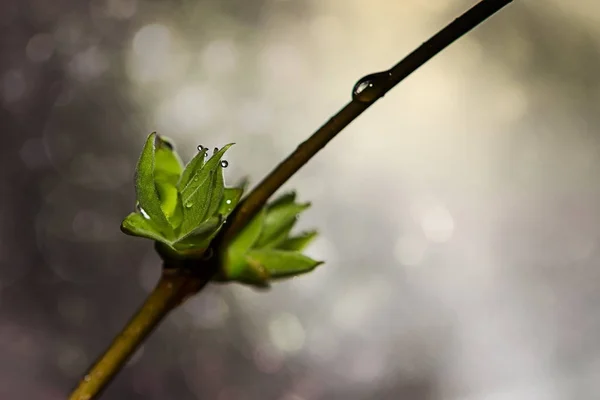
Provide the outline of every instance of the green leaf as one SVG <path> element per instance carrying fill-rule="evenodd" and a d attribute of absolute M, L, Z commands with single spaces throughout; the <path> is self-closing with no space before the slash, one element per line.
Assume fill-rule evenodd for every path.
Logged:
<path fill-rule="evenodd" d="M 183 168 L 181 161 L 174 149 L 173 145 L 164 137 L 158 136 L 156 140 L 155 163 L 155 170 L 154 174 L 156 187 L 161 203 L 161 208 L 173 227 L 179 226 L 183 215 L 182 207 L 177 188 L 177 185 Z"/>
<path fill-rule="evenodd" d="M 244 267 L 240 271 L 239 275 L 234 280 L 244 283 L 263 288 L 269 287 L 269 281 L 271 278 L 270 274 L 264 266 L 258 262 L 252 259 L 246 259 Z"/>
<path fill-rule="evenodd" d="M 174 186 L 176 186 L 183 169 L 182 163 L 174 148 L 173 144 L 166 138 L 157 135 L 156 139 L 155 162 L 155 177 L 163 177 L 171 182 L 174 182 Z"/>
<path fill-rule="evenodd" d="M 312 259 L 298 252 L 291 251 L 273 250 L 270 249 L 266 250 L 258 249 L 260 250 L 251 250 L 246 257 L 249 262 L 263 266 L 272 279 L 284 278 L 298 275 L 311 271 L 323 263 Z"/>
<path fill-rule="evenodd" d="M 258 238 L 263 226 L 266 214 L 266 210 L 263 208 L 237 235 L 229 244 L 227 247 L 227 255 L 224 267 L 225 269 L 224 274 L 227 279 L 234 279 L 240 276 L 248 261 L 245 258 L 246 253 L 250 250 Z"/>
<path fill-rule="evenodd" d="M 219 209 L 223 198 L 225 188 L 224 185 L 223 169 L 221 165 L 217 163 L 217 167 L 212 177 L 213 181 L 211 184 L 212 189 L 207 213 L 206 215 L 209 217 L 215 215 Z"/>
<path fill-rule="evenodd" d="M 174 236 L 174 232 L 165 215 L 162 209 L 159 195 L 155 185 L 154 173 L 155 171 L 155 144 L 157 136 L 155 132 L 149 135 L 146 142 L 136 168 L 135 178 L 136 184 L 136 194 L 139 205 L 150 218 L 155 226 L 166 238 L 170 239 Z"/>
<path fill-rule="evenodd" d="M 237 205 L 239 202 L 243 193 L 243 189 L 238 187 L 239 188 L 225 188 L 222 200 L 218 212 L 225 217 L 229 215 Z"/>
<path fill-rule="evenodd" d="M 223 217 L 219 215 L 211 218 L 201 224 L 186 235 L 178 239 L 174 244 L 174 248 L 184 248 L 195 247 L 199 249 L 205 249 L 210 244 L 210 240 L 217 234 L 223 223 Z"/>
<path fill-rule="evenodd" d="M 207 150 L 208 149 L 204 148 L 198 152 L 186 166 L 184 170 L 181 175 L 180 179 L 178 183 L 178 188 L 181 193 L 188 184 L 194 173 L 198 173 L 204 164 L 205 159 Z"/>
<path fill-rule="evenodd" d="M 308 231 L 300 234 L 296 236 L 287 238 L 281 243 L 276 248 L 280 250 L 295 251 L 301 251 L 305 249 L 316 237 L 319 233 L 316 231 Z"/>
<path fill-rule="evenodd" d="M 140 213 L 130 213 L 123 221 L 121 225 L 121 231 L 129 235 L 143 237 L 168 244 L 169 244 L 169 241 L 165 239 L 162 235 L 154 226 L 151 221 L 145 218 Z"/>
<path fill-rule="evenodd" d="M 183 206 L 184 216 L 180 232 L 181 235 L 185 235 L 213 215 L 208 213 L 218 209 L 222 194 L 223 187 L 222 168 L 220 165 L 220 161 L 226 151 L 233 144 L 229 144 L 222 148 L 209 159 L 199 171 L 192 172 L 188 185 L 181 192 L 181 198 Z M 216 205 L 211 204 L 216 201 Z"/>
<path fill-rule="evenodd" d="M 267 214 L 263 230 L 257 242 L 255 247 L 259 248 L 264 247 L 275 247 L 285 239 L 295 224 L 299 213 L 310 207 L 310 203 L 299 204 L 293 202 L 293 199 L 289 198 L 291 200 L 284 202 L 278 201 L 274 204 L 267 206 Z"/>

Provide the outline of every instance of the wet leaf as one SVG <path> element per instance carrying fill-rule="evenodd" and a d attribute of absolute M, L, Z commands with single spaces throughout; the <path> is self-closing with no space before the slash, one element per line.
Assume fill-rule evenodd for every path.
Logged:
<path fill-rule="evenodd" d="M 152 133 L 148 137 L 137 165 L 135 175 L 137 200 L 141 208 L 145 211 L 152 221 L 154 226 L 168 239 L 172 239 L 174 235 L 173 230 L 166 217 L 162 209 L 159 195 L 155 185 L 154 175 L 155 167 L 155 151 L 156 133 Z"/>

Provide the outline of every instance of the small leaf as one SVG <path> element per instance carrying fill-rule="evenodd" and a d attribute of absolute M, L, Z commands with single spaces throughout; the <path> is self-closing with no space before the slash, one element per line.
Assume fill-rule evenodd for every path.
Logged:
<path fill-rule="evenodd" d="M 223 155 L 232 144 L 228 144 L 222 148 L 209 159 L 199 171 L 194 172 L 188 184 L 181 192 L 181 198 L 183 206 L 184 216 L 180 234 L 184 235 L 213 215 L 208 214 L 209 211 L 218 209 L 219 204 L 222 196 L 222 168 L 220 165 L 220 161 Z M 211 206 L 212 200 L 217 201 L 216 206 Z M 221 178 L 219 178 L 219 173 L 221 173 Z"/>
<path fill-rule="evenodd" d="M 270 274 L 264 266 L 258 262 L 252 259 L 246 258 L 246 265 L 240 270 L 240 274 L 232 280 L 252 285 L 258 287 L 265 288 L 269 287 L 269 281 L 271 278 Z"/>
<path fill-rule="evenodd" d="M 130 213 L 123 221 L 121 225 L 121 230 L 128 235 L 143 237 L 168 244 L 170 242 L 164 238 L 160 232 L 156 230 L 151 221 L 145 218 L 140 213 Z"/>
<path fill-rule="evenodd" d="M 150 134 L 146 142 L 136 168 L 135 178 L 136 184 L 136 195 L 140 206 L 151 219 L 158 230 L 170 240 L 173 236 L 173 230 L 166 217 L 162 209 L 159 196 L 155 184 L 154 176 L 155 164 L 155 150 L 156 132 Z"/>
<path fill-rule="evenodd" d="M 204 148 L 198 152 L 186 166 L 184 170 L 181 175 L 180 179 L 178 183 L 178 188 L 180 192 L 188 185 L 194 173 L 198 173 L 204 165 L 205 155 L 208 149 Z"/>
<path fill-rule="evenodd" d="M 224 184 L 223 169 L 221 165 L 217 163 L 217 167 L 213 175 L 213 181 L 211 184 L 212 189 L 207 212 L 206 216 L 209 217 L 215 215 L 220 207 L 223 198 L 224 192 Z"/>
<path fill-rule="evenodd" d="M 263 226 L 266 214 L 266 210 L 263 208 L 238 234 L 229 244 L 227 247 L 227 255 L 224 267 L 225 269 L 224 274 L 226 278 L 231 279 L 235 277 L 239 277 L 247 262 L 245 258 L 246 253 L 250 250 L 258 238 Z"/>
<path fill-rule="evenodd" d="M 272 250 L 251 250 L 246 257 L 249 261 L 262 265 L 273 279 L 289 277 L 309 272 L 318 266 L 322 264 L 322 262 L 314 260 L 298 252 L 277 250 Z"/>
<path fill-rule="evenodd" d="M 310 207 L 310 203 L 299 204 L 295 203 L 287 201 L 285 202 L 280 201 L 267 207 L 267 215 L 262 233 L 256 244 L 256 248 L 265 247 L 274 247 L 285 239 L 295 224 L 299 213 Z"/>
<path fill-rule="evenodd" d="M 160 177 L 165 176 L 172 182 L 174 181 L 176 186 L 183 169 L 182 163 L 173 146 L 167 138 L 160 136 L 156 136 L 155 165 L 155 176 Z"/>
<path fill-rule="evenodd" d="M 305 249 L 316 237 L 318 235 L 318 231 L 307 231 L 309 232 L 304 232 L 296 236 L 288 238 L 276 247 L 280 250 L 295 251 L 301 251 Z"/>
<path fill-rule="evenodd" d="M 225 188 L 222 200 L 218 212 L 225 217 L 229 215 L 237 205 L 239 202 L 243 193 L 243 189 L 238 187 L 234 188 Z"/>
<path fill-rule="evenodd" d="M 157 136 L 156 141 L 154 178 L 162 209 L 167 218 L 174 227 L 180 224 L 182 216 L 181 202 L 178 195 L 177 186 L 182 170 L 182 164 L 180 159 L 174 149 L 173 145 L 165 137 Z"/>
<path fill-rule="evenodd" d="M 213 236 L 219 229 L 223 222 L 223 218 L 219 215 L 211 218 L 201 224 L 190 232 L 184 236 L 179 238 L 175 243 L 175 245 L 181 245 L 200 244 L 204 242 L 205 238 Z"/>

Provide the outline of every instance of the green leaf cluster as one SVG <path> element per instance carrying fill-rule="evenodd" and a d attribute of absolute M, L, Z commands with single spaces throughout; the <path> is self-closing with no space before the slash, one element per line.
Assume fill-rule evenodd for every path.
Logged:
<path fill-rule="evenodd" d="M 136 168 L 135 181 L 137 200 L 136 211 L 128 215 L 121 224 L 121 229 L 124 233 L 154 240 L 161 255 L 171 259 L 201 259 L 229 215 L 240 201 L 245 185 L 241 187 L 225 187 L 221 159 L 232 143 L 216 150 L 209 159 L 207 149 L 203 148 L 184 166 L 172 143 L 167 139 L 152 132 L 146 141 Z M 219 249 L 220 270 L 215 279 L 221 281 L 236 281 L 266 288 L 271 280 L 291 277 L 311 271 L 322 263 L 302 254 L 302 250 L 317 236 L 316 230 L 290 235 L 300 213 L 309 207 L 310 203 L 297 203 L 295 192 L 285 194 L 268 204 L 223 249 Z"/>
<path fill-rule="evenodd" d="M 220 280 L 233 280 L 260 287 L 267 287 L 272 280 L 291 277 L 311 271 L 322 263 L 302 254 L 302 250 L 316 237 L 317 231 L 309 231 L 294 235 L 290 235 L 300 213 L 310 207 L 310 203 L 296 203 L 296 193 L 291 192 L 283 195 L 263 208 L 226 248 Z"/>
<path fill-rule="evenodd" d="M 177 258 L 192 258 L 201 256 L 241 198 L 243 188 L 228 188 L 224 187 L 223 168 L 220 160 L 232 144 L 227 145 L 215 151 L 206 161 L 208 149 L 204 148 L 184 167 L 172 144 L 168 139 L 153 133 L 148 136 L 136 168 L 135 183 L 137 202 L 137 210 L 126 217 L 120 227 L 124 233 L 154 240 L 160 244 L 161 249 Z"/>

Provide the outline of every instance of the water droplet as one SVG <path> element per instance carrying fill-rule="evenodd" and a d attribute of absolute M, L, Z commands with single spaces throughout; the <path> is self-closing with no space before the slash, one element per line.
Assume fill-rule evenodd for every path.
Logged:
<path fill-rule="evenodd" d="M 91 376 L 90 375 L 86 375 L 84 378 L 84 379 L 85 382 L 89 382 L 91 380 Z"/>
<path fill-rule="evenodd" d="M 360 79 L 353 87 L 352 94 L 353 99 L 359 101 L 359 102 L 370 103 L 383 96 L 385 93 L 386 82 L 391 76 L 389 72 L 385 71 L 368 75 Z"/>
<path fill-rule="evenodd" d="M 198 181 L 199 177 L 198 178 L 198 174 L 194 174 L 193 178 L 191 179 L 194 181 Z"/>
<path fill-rule="evenodd" d="M 223 168 L 227 168 L 229 164 L 228 165 L 228 161 L 224 160 L 223 161 L 222 159 L 220 163 Z"/>
<path fill-rule="evenodd" d="M 218 147 L 215 147 L 213 153 L 213 155 L 217 153 L 219 151 Z"/>
<path fill-rule="evenodd" d="M 189 209 L 190 208 L 193 206 L 193 202 L 189 201 L 186 203 L 185 202 L 185 207 Z"/>
<path fill-rule="evenodd" d="M 200 152 L 204 150 L 204 147 L 202 145 L 198 145 L 197 148 L 198 152 Z"/>
<path fill-rule="evenodd" d="M 148 213 L 140 206 L 139 202 L 136 202 L 136 206 L 137 210 L 141 213 L 144 218 L 149 220 L 150 219 L 151 219 Z"/>
<path fill-rule="evenodd" d="M 232 200 L 228 199 L 227 201 L 226 199 L 226 204 L 228 204 L 228 205 L 232 203 Z"/>

